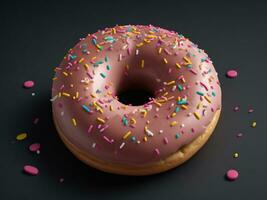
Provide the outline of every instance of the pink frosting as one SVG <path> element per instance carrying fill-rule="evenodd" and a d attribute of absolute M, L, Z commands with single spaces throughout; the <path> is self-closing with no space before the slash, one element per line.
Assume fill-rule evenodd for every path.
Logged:
<path fill-rule="evenodd" d="M 216 111 L 221 108 L 221 91 L 217 75 L 211 61 L 205 52 L 183 36 L 175 32 L 152 26 L 129 26 L 118 26 L 99 31 L 82 39 L 70 50 L 61 63 L 55 70 L 56 74 L 53 82 L 52 97 L 52 104 L 55 118 L 61 131 L 69 141 L 83 151 L 90 155 L 107 162 L 131 165 L 146 165 L 166 158 L 174 153 L 184 145 L 189 143 L 205 131 L 207 126 L 213 118 Z M 155 97 L 145 105 L 137 106 L 124 105 L 116 97 L 118 90 L 125 88 L 133 82 L 154 91 Z"/>

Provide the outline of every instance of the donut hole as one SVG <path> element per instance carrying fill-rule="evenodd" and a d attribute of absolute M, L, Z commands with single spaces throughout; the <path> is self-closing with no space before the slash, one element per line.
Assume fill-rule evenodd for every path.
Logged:
<path fill-rule="evenodd" d="M 146 104 L 150 99 L 154 97 L 154 90 L 146 84 L 142 84 L 142 82 L 140 81 L 128 81 L 127 84 L 124 84 L 123 87 L 119 88 L 117 93 L 118 101 L 126 105 L 138 106 Z"/>

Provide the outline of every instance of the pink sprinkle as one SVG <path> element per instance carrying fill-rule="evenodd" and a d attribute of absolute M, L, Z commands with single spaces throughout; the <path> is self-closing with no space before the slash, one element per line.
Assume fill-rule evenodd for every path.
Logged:
<path fill-rule="evenodd" d="M 25 165 L 23 169 L 25 173 L 32 175 L 36 175 L 40 172 L 39 171 L 36 167 L 29 165 Z"/>
<path fill-rule="evenodd" d="M 164 143 L 167 144 L 168 144 L 168 138 L 166 136 L 164 139 Z"/>
<path fill-rule="evenodd" d="M 235 106 L 233 110 L 236 112 L 237 111 L 239 111 L 239 107 L 237 106 Z"/>
<path fill-rule="evenodd" d="M 243 133 L 237 133 L 236 137 L 238 137 L 239 138 L 243 136 Z"/>
<path fill-rule="evenodd" d="M 237 71 L 233 70 L 228 70 L 226 74 L 228 78 L 233 78 L 237 77 L 238 74 Z"/>
<path fill-rule="evenodd" d="M 159 149 L 155 148 L 154 151 L 159 157 L 160 153 Z"/>
<path fill-rule="evenodd" d="M 29 81 L 25 81 L 23 84 L 24 88 L 30 88 L 34 86 L 34 82 L 30 80 Z"/>
<path fill-rule="evenodd" d="M 37 124 L 39 122 L 39 118 L 35 118 L 33 122 L 35 124 Z"/>
<path fill-rule="evenodd" d="M 250 113 L 254 112 L 254 109 L 253 108 L 249 108 L 248 111 L 248 113 Z"/>
<path fill-rule="evenodd" d="M 204 90 L 208 91 L 208 87 L 202 82 L 200 82 L 200 86 L 201 85 L 206 89 Z"/>
<path fill-rule="evenodd" d="M 40 148 L 40 143 L 34 143 L 29 146 L 29 150 L 32 152 L 35 152 L 39 150 Z"/>
<path fill-rule="evenodd" d="M 235 169 L 231 169 L 227 171 L 226 176 L 228 180 L 233 181 L 237 179 L 239 175 L 238 171 L 234 170 Z"/>
<path fill-rule="evenodd" d="M 90 133 L 92 131 L 93 125 L 90 125 L 87 132 Z"/>

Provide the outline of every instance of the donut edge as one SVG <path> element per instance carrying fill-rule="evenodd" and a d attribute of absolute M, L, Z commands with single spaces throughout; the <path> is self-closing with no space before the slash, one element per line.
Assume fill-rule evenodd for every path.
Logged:
<path fill-rule="evenodd" d="M 55 118 L 54 111 L 53 112 L 53 120 L 58 133 L 61 139 L 68 149 L 80 160 L 86 164 L 92 167 L 105 172 L 110 173 L 122 175 L 140 176 L 157 174 L 174 168 L 182 164 L 188 160 L 201 149 L 202 146 L 207 142 L 209 138 L 212 134 L 216 126 L 220 116 L 221 110 L 222 109 L 218 109 L 215 113 L 210 123 L 203 133 L 195 139 L 189 144 L 185 145 L 176 152 L 165 159 L 148 165 L 142 166 L 132 166 L 113 163 L 103 161 L 96 158 L 87 154 L 83 151 L 79 149 L 67 139 L 61 131 L 59 127 Z"/>

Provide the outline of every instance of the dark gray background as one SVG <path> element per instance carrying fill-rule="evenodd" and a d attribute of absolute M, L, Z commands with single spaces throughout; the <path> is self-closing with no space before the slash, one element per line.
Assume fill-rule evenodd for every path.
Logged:
<path fill-rule="evenodd" d="M 1 129 L 0 148 L 0 199 L 141 199 L 252 199 L 267 199 L 266 189 L 267 167 L 266 155 L 267 151 L 266 112 L 266 82 L 267 68 L 266 61 L 267 53 L 266 49 L 267 39 L 267 4 L 254 2 L 248 3 L 241 2 L 228 4 L 224 3 L 200 1 L 196 3 L 189 1 L 140 1 L 121 2 L 109 1 L 88 1 L 80 2 L 74 1 L 62 3 L 51 2 L 13 3 L 1 2 L 0 8 L 1 74 L 0 83 L 1 99 L 0 131 Z M 76 159 L 64 146 L 58 137 L 51 118 L 51 106 L 49 100 L 54 67 L 58 65 L 67 50 L 73 46 L 79 38 L 108 26 L 113 26 L 117 24 L 151 24 L 178 31 L 191 39 L 207 52 L 212 59 L 219 74 L 223 92 L 223 108 L 221 118 L 214 134 L 202 150 L 187 163 L 166 173 L 147 177 L 132 177 L 120 176 L 103 173 L 88 167 Z M 228 168 L 236 168 L 240 173 L 240 178 L 234 182 L 225 181 L 224 175 Z M 25 164 L 36 165 L 40 170 L 40 174 L 35 177 L 28 176 L 21 171 Z M 41 142 L 41 155 L 35 155 L 28 151 L 28 145 L 34 142 Z M 227 79 L 224 75 L 227 69 L 238 69 L 239 75 L 237 79 Z M 35 80 L 36 86 L 32 89 L 26 90 L 22 88 L 22 83 L 27 79 Z M 27 140 L 19 142 L 15 141 L 15 136 L 22 131 L 30 134 Z M 258 121 L 255 130 L 249 126 L 252 120 Z M 247 114 L 247 110 L 251 105 L 256 111 L 251 114 Z M 236 150 L 241 156 L 237 159 L 233 159 L 232 155 Z M 233 112 L 232 108 L 236 105 L 240 106 L 240 112 Z M 36 117 L 40 118 L 38 125 L 33 125 L 32 121 Z M 237 140 L 235 136 L 239 131 L 245 135 Z M 59 183 L 60 176 L 65 178 L 64 183 Z M 32 96 L 33 91 L 36 95 Z"/>

